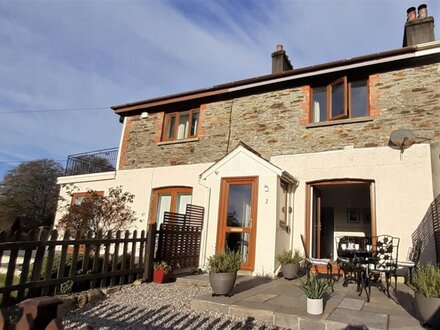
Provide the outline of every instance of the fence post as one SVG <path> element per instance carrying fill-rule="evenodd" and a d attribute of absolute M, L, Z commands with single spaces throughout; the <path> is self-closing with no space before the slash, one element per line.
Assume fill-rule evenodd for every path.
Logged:
<path fill-rule="evenodd" d="M 147 236 L 147 240 L 146 245 L 145 254 L 144 273 L 143 280 L 147 282 L 151 282 L 152 281 L 153 273 L 153 266 L 155 246 L 156 228 L 156 224 L 149 224 L 148 227 Z"/>

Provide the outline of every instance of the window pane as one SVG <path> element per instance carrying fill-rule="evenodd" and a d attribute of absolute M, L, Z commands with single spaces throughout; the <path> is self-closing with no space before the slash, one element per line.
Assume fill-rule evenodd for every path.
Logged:
<path fill-rule="evenodd" d="M 190 194 L 178 194 L 177 197 L 177 213 L 184 214 L 186 213 L 186 206 L 191 203 L 192 195 Z"/>
<path fill-rule="evenodd" d="M 230 251 L 234 251 L 239 252 L 242 258 L 242 262 L 246 263 L 249 259 L 249 233 L 235 233 L 230 232 L 226 233 L 225 245 L 225 249 L 229 249 Z"/>
<path fill-rule="evenodd" d="M 159 195 L 158 202 L 156 210 L 156 218 L 155 220 L 158 227 L 163 221 L 165 211 L 166 212 L 170 212 L 171 202 L 171 196 L 169 195 Z"/>
<path fill-rule="evenodd" d="M 251 206 L 252 188 L 251 184 L 235 184 L 229 186 L 229 190 L 227 214 L 227 227 L 249 227 L 250 225 Z"/>
<path fill-rule="evenodd" d="M 332 96 L 331 94 L 332 99 L 331 106 L 332 104 L 331 111 L 331 116 L 332 118 L 344 114 L 344 83 L 342 82 L 331 86 L 333 87 L 332 88 Z"/>
<path fill-rule="evenodd" d="M 287 200 L 288 188 L 286 183 L 282 182 L 280 183 L 279 194 L 279 220 L 282 222 L 287 222 L 287 209 L 288 205 L 287 204 Z"/>
<path fill-rule="evenodd" d="M 357 81 L 351 83 L 351 107 L 352 105 L 351 114 L 352 117 L 360 117 L 368 115 L 368 111 L 367 107 L 368 103 L 367 96 L 367 81 Z"/>
<path fill-rule="evenodd" d="M 313 111 L 312 118 L 313 122 L 317 122 L 326 121 L 327 119 L 327 94 L 326 87 L 319 87 L 313 89 Z"/>
<path fill-rule="evenodd" d="M 174 130 L 176 118 L 175 116 L 170 116 L 169 118 L 167 130 L 166 134 L 166 138 L 171 139 L 173 139 L 175 134 Z"/>
<path fill-rule="evenodd" d="M 194 112 L 192 115 L 191 132 L 190 136 L 195 136 L 197 135 L 197 131 L 199 118 L 199 112 Z"/>
<path fill-rule="evenodd" d="M 180 139 L 185 138 L 188 136 L 189 120 L 189 113 L 185 113 L 180 115 L 179 122 L 177 137 L 177 139 Z"/>

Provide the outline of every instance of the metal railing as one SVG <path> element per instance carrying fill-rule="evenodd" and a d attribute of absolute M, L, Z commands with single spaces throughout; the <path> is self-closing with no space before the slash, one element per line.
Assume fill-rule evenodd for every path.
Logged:
<path fill-rule="evenodd" d="M 105 149 L 89 152 L 77 154 L 69 155 L 67 161 L 65 172 L 65 176 L 107 172 L 116 170 L 116 165 L 118 152 L 118 148 L 108 148 L 110 149 Z"/>

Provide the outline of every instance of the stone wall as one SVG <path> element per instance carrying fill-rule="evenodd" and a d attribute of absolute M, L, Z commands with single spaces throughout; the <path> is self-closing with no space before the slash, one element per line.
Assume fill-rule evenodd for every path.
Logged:
<path fill-rule="evenodd" d="M 198 140 L 184 143 L 161 143 L 160 138 L 164 113 L 154 113 L 145 119 L 140 119 L 138 115 L 126 118 L 126 130 L 123 141 L 120 169 L 126 169 L 211 162 L 221 159 L 242 140 L 267 158 L 274 155 L 317 152 L 339 149 L 352 144 L 355 148 L 387 146 L 390 134 L 394 129 L 405 128 L 413 130 L 418 141 L 440 141 L 440 64 L 428 64 L 420 67 L 370 75 L 369 81 L 370 117 L 367 121 L 345 120 L 336 125 L 310 125 L 308 119 L 310 108 L 310 87 L 303 86 L 251 95 L 201 106 L 201 135 Z"/>

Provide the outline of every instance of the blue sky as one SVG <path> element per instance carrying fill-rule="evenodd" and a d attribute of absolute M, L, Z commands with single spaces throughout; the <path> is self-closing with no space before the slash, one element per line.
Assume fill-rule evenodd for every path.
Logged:
<path fill-rule="evenodd" d="M 426 3 L 430 14 L 436 19 L 436 39 L 440 36 L 440 2 L 434 0 L 419 2 L 402 0 L 378 1 L 312 1 L 281 0 L 251 1 L 195 1 L 10 1 L 0 0 L 0 178 L 21 161 L 48 158 L 63 162 L 71 154 L 118 146 L 122 127 L 110 106 L 214 85 L 271 73 L 271 55 L 277 43 L 283 44 L 295 68 L 401 47 L 407 8 Z"/>

